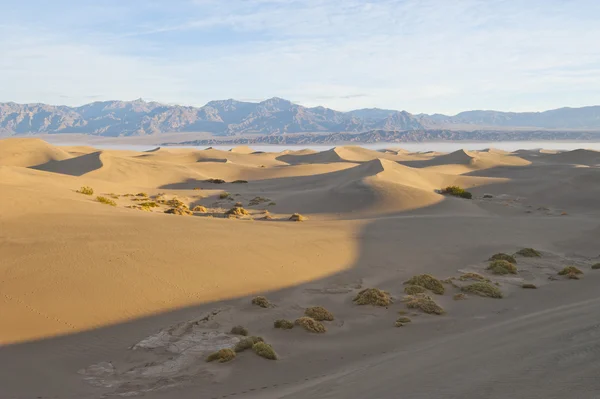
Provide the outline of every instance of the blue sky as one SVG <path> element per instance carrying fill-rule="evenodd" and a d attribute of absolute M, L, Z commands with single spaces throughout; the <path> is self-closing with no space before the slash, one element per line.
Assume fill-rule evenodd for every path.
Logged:
<path fill-rule="evenodd" d="M 31 102 L 76 105 L 99 100 L 144 98 L 165 103 L 201 106 L 210 100 L 231 98 L 254 101 L 279 96 L 307 106 L 322 105 L 341 110 L 369 107 L 403 109 L 415 113 L 454 113 L 470 109 L 494 109 L 510 111 L 534 111 L 562 107 L 600 104 L 600 1 L 594 0 L 348 0 L 57 0 L 0 0 L 3 15 L 0 25 L 0 101 Z"/>

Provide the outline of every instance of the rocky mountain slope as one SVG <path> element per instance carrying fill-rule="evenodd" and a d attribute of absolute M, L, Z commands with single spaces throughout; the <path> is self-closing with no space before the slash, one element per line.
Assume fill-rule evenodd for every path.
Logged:
<path fill-rule="evenodd" d="M 420 114 L 416 115 L 403 111 L 376 109 L 364 109 L 347 112 L 341 112 L 323 107 L 308 108 L 280 98 L 273 98 L 257 103 L 232 100 L 212 101 L 202 107 L 174 106 L 140 100 L 130 101 L 112 101 L 96 102 L 78 107 L 57 106 L 42 104 L 32 104 L 0 103 L 0 135 L 22 135 L 44 133 L 80 133 L 103 136 L 120 136 L 143 135 L 173 132 L 209 132 L 219 135 L 234 135 L 247 134 L 278 135 L 287 133 L 326 132 L 348 132 L 357 133 L 375 130 L 392 131 L 406 131 L 436 129 L 463 130 L 465 126 L 496 128 L 525 127 L 543 129 L 577 129 L 600 130 L 600 106 L 577 108 L 564 108 L 542 112 L 515 113 L 492 111 L 467 111 L 454 116 Z"/>

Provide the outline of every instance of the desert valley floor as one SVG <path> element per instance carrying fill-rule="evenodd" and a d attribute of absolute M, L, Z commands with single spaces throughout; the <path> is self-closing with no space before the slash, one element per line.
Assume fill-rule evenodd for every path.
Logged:
<path fill-rule="evenodd" d="M 229 151 L 161 148 L 144 152 L 50 145 L 41 139 L 0 139 L 0 399 L 78 399 L 139 396 L 150 399 L 267 398 L 512 398 L 600 398 L 600 330 L 600 152 L 525 150 L 509 153 L 499 150 L 411 153 L 398 148 L 376 151 L 345 145 L 321 152 L 308 150 L 267 153 L 240 146 Z M 264 359 L 249 349 L 227 362 L 205 361 L 210 353 L 235 346 L 246 337 L 230 333 L 239 324 L 272 346 L 278 360 Z M 275 320 L 295 321 L 314 305 L 326 308 L 334 317 L 321 323 L 325 333 L 308 332 L 299 324 L 290 329 L 274 328 Z M 407 290 L 424 284 L 405 284 L 411 277 L 425 274 L 439 278 L 442 286 L 406 297 Z M 510 273 L 488 268 L 492 254 L 506 253 L 517 268 Z M 386 306 L 361 305 L 354 299 L 373 287 Z M 444 195 L 439 189 L 457 185 L 473 193 L 472 200 Z M 251 303 L 255 296 L 265 296 L 271 304 L 264 308 Z M 433 313 L 420 305 L 422 300 L 437 307 Z M 559 273 L 570 265 L 580 272 Z M 487 290 L 471 289 L 477 283 Z"/>

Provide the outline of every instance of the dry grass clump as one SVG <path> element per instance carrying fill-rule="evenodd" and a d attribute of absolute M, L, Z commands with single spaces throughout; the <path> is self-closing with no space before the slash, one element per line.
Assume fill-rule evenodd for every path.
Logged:
<path fill-rule="evenodd" d="M 593 270 L 597 270 L 600 269 L 600 263 L 597 263 L 591 266 L 592 271 Z"/>
<path fill-rule="evenodd" d="M 235 345 L 234 350 L 236 352 L 242 352 L 253 347 L 253 345 L 259 342 L 264 342 L 264 339 L 262 337 L 254 336 L 249 336 L 244 338 L 243 338 Z"/>
<path fill-rule="evenodd" d="M 221 179 L 210 178 L 206 180 L 206 182 L 216 184 L 221 184 L 226 183 L 225 180 Z"/>
<path fill-rule="evenodd" d="M 193 215 L 193 211 L 192 213 L 189 209 L 183 208 L 172 208 L 164 211 L 164 213 L 169 214 L 181 215 L 183 216 L 188 215 Z"/>
<path fill-rule="evenodd" d="M 523 289 L 537 289 L 537 286 L 531 283 L 524 283 L 522 286 Z"/>
<path fill-rule="evenodd" d="M 96 199 L 98 202 L 112 206 L 117 206 L 116 202 L 106 197 L 101 196 L 97 196 Z"/>
<path fill-rule="evenodd" d="M 541 257 L 541 253 L 538 251 L 532 248 L 524 248 L 516 252 L 516 255 L 519 255 L 525 257 Z"/>
<path fill-rule="evenodd" d="M 427 290 L 424 288 L 420 286 L 416 285 L 409 285 L 404 288 L 404 292 L 409 295 L 413 295 L 421 293 L 425 293 Z"/>
<path fill-rule="evenodd" d="M 268 344 L 264 342 L 257 342 L 252 346 L 252 350 L 259 356 L 270 360 L 277 360 L 277 356 L 271 345 Z"/>
<path fill-rule="evenodd" d="M 219 196 L 220 199 L 226 199 L 230 198 L 231 194 L 227 192 L 222 192 L 224 193 L 220 193 Z"/>
<path fill-rule="evenodd" d="M 357 305 L 362 305 L 385 306 L 389 306 L 392 302 L 390 294 L 377 288 L 368 288 L 360 291 L 353 300 Z"/>
<path fill-rule="evenodd" d="M 455 300 L 466 300 L 467 298 L 467 296 L 463 293 L 458 293 L 453 296 L 454 301 Z"/>
<path fill-rule="evenodd" d="M 324 307 L 318 306 L 314 306 L 316 307 L 310 307 L 305 310 L 305 315 L 318 321 L 333 321 L 334 319 L 334 315 L 326 309 Z"/>
<path fill-rule="evenodd" d="M 183 208 L 188 209 L 188 205 L 176 198 L 173 198 L 173 199 L 166 201 L 164 201 L 164 204 L 176 208 Z M 159 203 L 161 203 L 161 201 L 156 201 Z"/>
<path fill-rule="evenodd" d="M 244 184 L 249 182 L 246 180 L 236 180 L 231 183 L 236 184 Z"/>
<path fill-rule="evenodd" d="M 491 262 L 487 268 L 489 270 L 494 274 L 500 275 L 513 274 L 517 274 L 517 268 L 511 263 L 505 260 L 495 260 Z"/>
<path fill-rule="evenodd" d="M 114 193 L 110 193 L 109 195 L 108 193 L 108 196 L 114 199 L 119 199 L 120 196 L 119 195 Z"/>
<path fill-rule="evenodd" d="M 426 313 L 430 314 L 434 314 L 441 315 L 445 313 L 444 309 L 440 306 L 429 296 L 425 294 L 417 294 L 415 295 L 408 295 L 403 298 L 403 302 L 406 302 L 407 307 L 411 309 L 418 309 Z"/>
<path fill-rule="evenodd" d="M 195 212 L 205 213 L 207 212 L 207 208 L 203 206 L 199 205 L 197 205 L 191 210 Z"/>
<path fill-rule="evenodd" d="M 428 274 L 424 274 L 420 275 L 416 275 L 409 280 L 403 284 L 410 285 L 415 285 L 423 287 L 435 293 L 436 294 L 441 295 L 445 293 L 445 289 L 441 281 L 434 277 Z"/>
<path fill-rule="evenodd" d="M 558 272 L 558 275 L 564 276 L 565 275 L 573 274 L 576 275 L 583 274 L 583 271 L 582 271 L 578 268 L 574 266 L 568 266 Z"/>
<path fill-rule="evenodd" d="M 255 197 L 249 201 L 249 206 L 254 206 L 262 204 L 260 203 L 269 202 L 270 200 L 270 199 L 262 197 Z"/>
<path fill-rule="evenodd" d="M 246 328 L 240 325 L 232 327 L 230 334 L 238 335 L 247 336 L 249 332 L 248 331 Z"/>
<path fill-rule="evenodd" d="M 301 317 L 295 320 L 294 324 L 303 327 L 306 331 L 316 333 L 326 333 L 326 327 L 320 322 L 310 317 Z"/>
<path fill-rule="evenodd" d="M 236 206 L 225 212 L 225 215 L 228 216 L 242 216 L 249 215 L 249 212 L 242 207 Z"/>
<path fill-rule="evenodd" d="M 147 201 L 139 204 L 139 206 L 148 208 L 152 208 L 159 207 L 159 206 L 156 202 L 152 201 Z"/>
<path fill-rule="evenodd" d="M 275 206 L 276 204 L 276 202 L 271 202 L 267 205 L 270 206 Z"/>
<path fill-rule="evenodd" d="M 505 253 L 496 253 L 498 254 L 494 254 L 491 258 L 490 256 L 489 261 L 500 260 L 508 261 L 509 262 L 513 264 L 517 263 L 516 259 L 512 256 Z"/>
<path fill-rule="evenodd" d="M 449 186 L 443 189 L 439 192 L 442 194 L 450 195 L 459 197 L 467 199 L 472 199 L 472 194 L 458 186 Z"/>
<path fill-rule="evenodd" d="M 289 219 L 291 221 L 299 222 L 307 220 L 307 218 L 300 214 L 296 213 L 292 214 Z"/>
<path fill-rule="evenodd" d="M 263 308 L 268 308 L 273 307 L 273 306 L 267 298 L 263 296 L 257 296 L 253 298 L 251 302 L 252 304 Z"/>
<path fill-rule="evenodd" d="M 80 193 L 86 195 L 93 195 L 94 193 L 94 189 L 88 186 L 83 186 L 78 190 L 75 192 Z"/>
<path fill-rule="evenodd" d="M 485 281 L 489 282 L 490 280 L 479 274 L 474 272 L 469 272 L 462 274 L 459 278 L 460 281 L 465 281 L 469 280 L 478 281 Z"/>
<path fill-rule="evenodd" d="M 147 193 L 143 192 L 139 192 L 141 193 L 137 193 L 136 196 L 141 197 L 149 197 Z"/>
<path fill-rule="evenodd" d="M 461 288 L 463 292 L 474 294 L 480 296 L 494 298 L 502 298 L 503 296 L 501 290 L 491 284 L 487 282 L 478 282 L 471 284 Z"/>
<path fill-rule="evenodd" d="M 405 325 L 406 323 L 410 323 L 412 321 L 410 318 L 406 317 L 401 317 L 397 319 L 395 323 L 395 327 L 401 327 Z"/>
<path fill-rule="evenodd" d="M 227 362 L 232 360 L 236 357 L 236 353 L 231 349 L 227 348 L 223 349 L 220 349 L 220 350 L 209 355 L 206 360 L 207 362 L 211 362 L 217 360 L 221 363 Z"/>
<path fill-rule="evenodd" d="M 294 323 L 288 320 L 283 319 L 279 319 L 274 321 L 274 328 L 277 328 L 286 330 L 291 329 L 294 327 Z"/>

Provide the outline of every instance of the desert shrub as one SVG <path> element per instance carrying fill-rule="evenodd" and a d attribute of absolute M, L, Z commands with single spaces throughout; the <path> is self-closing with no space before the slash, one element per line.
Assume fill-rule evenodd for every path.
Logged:
<path fill-rule="evenodd" d="M 222 192 L 224 193 L 220 193 L 219 196 L 220 199 L 225 199 L 229 198 L 231 194 L 227 192 Z"/>
<path fill-rule="evenodd" d="M 500 260 L 508 261 L 509 262 L 513 264 L 517 263 L 516 259 L 512 256 L 505 253 L 497 253 L 490 257 L 489 261 Z"/>
<path fill-rule="evenodd" d="M 189 206 L 177 198 L 173 198 L 173 199 L 166 201 L 164 203 L 169 206 L 176 208 L 183 208 L 187 209 L 188 207 Z M 162 202 L 158 201 L 156 201 L 160 203 Z"/>
<path fill-rule="evenodd" d="M 242 352 L 248 349 L 252 348 L 253 345 L 259 342 L 264 342 L 264 339 L 262 337 L 254 336 L 250 336 L 243 338 L 235 345 L 234 350 L 236 352 Z"/>
<path fill-rule="evenodd" d="M 583 274 L 583 272 L 578 268 L 574 266 L 568 266 L 558 272 L 558 275 L 568 275 L 571 273 L 576 275 Z"/>
<path fill-rule="evenodd" d="M 263 296 L 257 296 L 253 298 L 251 302 L 252 304 L 263 308 L 268 308 L 273 306 L 267 298 Z"/>
<path fill-rule="evenodd" d="M 205 213 L 207 212 L 207 208 L 203 206 L 199 205 L 197 205 L 191 210 L 195 212 Z"/>
<path fill-rule="evenodd" d="M 156 202 L 152 201 L 147 201 L 139 204 L 139 206 L 144 207 L 150 208 L 159 207 L 159 206 Z"/>
<path fill-rule="evenodd" d="M 397 320 L 397 322 L 406 323 L 410 323 L 412 320 L 410 318 L 406 317 L 399 317 Z"/>
<path fill-rule="evenodd" d="M 463 292 L 474 294 L 480 296 L 494 298 L 502 298 L 503 295 L 500 289 L 491 284 L 487 282 L 476 282 L 461 288 Z"/>
<path fill-rule="evenodd" d="M 144 192 L 139 192 L 141 193 L 137 193 L 136 196 L 141 197 L 148 197 L 148 194 Z"/>
<path fill-rule="evenodd" d="M 453 296 L 454 301 L 455 300 L 463 300 L 467 299 L 467 296 L 463 293 L 458 293 Z"/>
<path fill-rule="evenodd" d="M 516 252 L 516 254 L 525 257 L 541 257 L 541 253 L 538 251 L 532 248 L 524 248 Z"/>
<path fill-rule="evenodd" d="M 252 347 L 252 349 L 257 355 L 270 360 L 277 360 L 277 356 L 271 345 L 268 344 L 264 342 L 256 342 Z"/>
<path fill-rule="evenodd" d="M 318 306 L 314 306 L 316 307 L 310 307 L 306 309 L 304 315 L 313 318 L 314 320 L 321 321 L 333 321 L 334 319 L 334 315 L 326 309 L 324 307 Z"/>
<path fill-rule="evenodd" d="M 189 209 L 181 208 L 172 208 L 164 211 L 164 213 L 168 214 L 183 215 L 181 216 L 189 215 L 193 215 L 193 211 L 192 213 Z"/>
<path fill-rule="evenodd" d="M 244 327 L 240 325 L 232 327 L 230 334 L 246 336 L 248 335 L 248 330 Z"/>
<path fill-rule="evenodd" d="M 96 199 L 98 202 L 112 206 L 117 206 L 116 202 L 106 197 L 101 196 L 97 196 Z"/>
<path fill-rule="evenodd" d="M 207 362 L 211 362 L 217 360 L 222 363 L 227 362 L 232 360 L 236 357 L 236 353 L 231 349 L 227 348 L 223 349 L 220 349 L 220 350 L 209 355 L 206 360 Z"/>
<path fill-rule="evenodd" d="M 109 195 L 108 193 L 108 196 L 114 199 L 119 199 L 120 196 L 119 195 L 114 193 L 110 193 Z"/>
<path fill-rule="evenodd" d="M 357 305 L 388 306 L 392 303 L 392 300 L 390 294 L 386 292 L 376 288 L 368 288 L 360 291 L 353 300 Z"/>
<path fill-rule="evenodd" d="M 80 193 L 86 195 L 93 195 L 94 193 L 94 189 L 88 186 L 82 186 L 78 191 L 77 189 L 77 193 Z"/>
<path fill-rule="evenodd" d="M 403 302 L 406 302 L 407 307 L 411 309 L 418 309 L 426 313 L 430 314 L 434 314 L 441 315 L 445 313 L 444 309 L 435 302 L 430 296 L 423 294 L 417 294 L 415 295 L 408 295 L 403 298 Z"/>
<path fill-rule="evenodd" d="M 486 268 L 494 274 L 502 275 L 509 274 L 517 274 L 517 268 L 511 263 L 505 260 L 495 260 L 490 262 L 489 266 Z"/>
<path fill-rule="evenodd" d="M 529 283 L 524 283 L 522 286 L 522 288 L 527 289 L 537 289 L 537 286 L 533 284 Z"/>
<path fill-rule="evenodd" d="M 600 269 L 600 263 L 597 263 L 593 265 L 592 264 L 591 269 L 596 270 Z"/>
<path fill-rule="evenodd" d="M 240 216 L 249 215 L 249 212 L 242 207 L 240 207 L 236 206 L 225 212 L 225 215 L 228 216 Z"/>
<path fill-rule="evenodd" d="M 276 204 L 276 202 L 271 202 L 267 205 L 270 206 L 275 206 Z"/>
<path fill-rule="evenodd" d="M 225 180 L 221 179 L 210 178 L 206 180 L 206 182 L 216 184 L 221 184 L 225 183 Z"/>
<path fill-rule="evenodd" d="M 404 288 L 404 291 L 406 294 L 413 295 L 420 293 L 425 293 L 427 290 L 424 288 L 420 286 L 416 285 L 409 285 Z"/>
<path fill-rule="evenodd" d="M 421 275 L 417 275 L 408 280 L 403 284 L 411 285 L 415 285 L 423 287 L 435 293 L 436 294 L 441 295 L 445 293 L 445 289 L 441 281 L 434 277 L 428 274 L 423 274 Z"/>
<path fill-rule="evenodd" d="M 298 222 L 307 220 L 307 218 L 300 214 L 296 213 L 292 215 L 291 216 L 289 219 L 290 221 L 294 221 Z"/>
<path fill-rule="evenodd" d="M 493 198 L 493 195 L 489 194 L 484 194 L 483 197 L 485 199 Z"/>
<path fill-rule="evenodd" d="M 274 321 L 274 328 L 285 329 L 283 330 L 291 329 L 294 327 L 294 323 L 288 320 L 283 319 L 279 319 Z"/>
<path fill-rule="evenodd" d="M 231 183 L 236 184 L 244 184 L 249 182 L 246 180 L 236 180 Z"/>
<path fill-rule="evenodd" d="M 465 281 L 469 280 L 478 281 L 488 281 L 490 280 L 481 275 L 477 273 L 473 272 L 468 272 L 463 274 L 459 277 L 460 282 L 461 281 Z"/>
<path fill-rule="evenodd" d="M 270 199 L 262 197 L 255 197 L 249 201 L 249 206 L 254 206 L 262 204 L 260 203 L 269 202 L 270 200 Z"/>
<path fill-rule="evenodd" d="M 472 194 L 458 186 L 449 186 L 441 190 L 442 195 L 443 194 L 455 196 L 468 199 L 472 199 Z"/>
<path fill-rule="evenodd" d="M 316 333 L 325 333 L 326 329 L 324 325 L 320 322 L 310 317 L 301 317 L 295 320 L 294 324 L 303 327 L 306 331 Z"/>
<path fill-rule="evenodd" d="M 240 202 L 236 202 L 234 205 L 234 207 L 241 207 L 239 208 L 243 207 L 243 204 Z"/>

